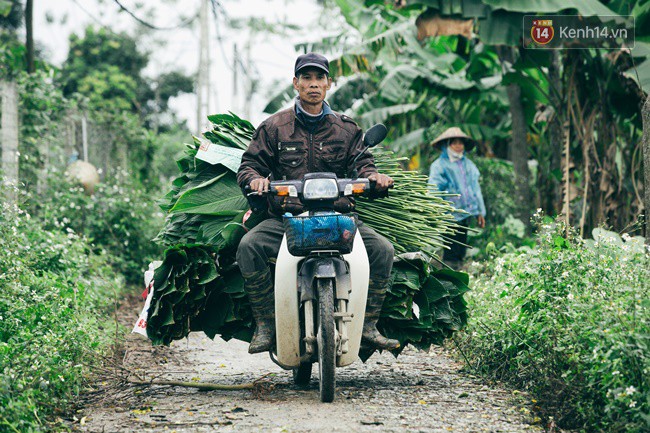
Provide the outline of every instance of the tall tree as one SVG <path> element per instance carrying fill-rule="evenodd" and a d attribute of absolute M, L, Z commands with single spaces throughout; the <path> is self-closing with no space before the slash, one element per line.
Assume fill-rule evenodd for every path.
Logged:
<path fill-rule="evenodd" d="M 0 3 L 0 29 L 13 31 L 18 29 L 23 23 L 23 17 L 24 11 L 20 0 L 2 0 Z"/>
<path fill-rule="evenodd" d="M 26 51 L 27 69 L 28 73 L 33 73 L 35 69 L 34 64 L 34 51 L 33 28 L 33 0 L 26 0 L 25 15 L 26 41 Z"/>
<path fill-rule="evenodd" d="M 547 214 L 557 214 L 560 208 L 561 194 L 561 184 L 555 174 L 560 172 L 561 168 L 562 140 L 562 101 L 561 96 L 563 91 L 562 87 L 561 74 L 560 54 L 558 50 L 553 50 L 551 61 L 549 67 L 549 76 L 550 104 L 553 108 L 553 114 L 549 128 L 549 139 L 551 152 L 549 170 L 544 174 L 546 182 L 544 182 L 546 201 L 541 203 L 542 207 Z"/>
<path fill-rule="evenodd" d="M 80 36 L 74 34 L 70 36 L 70 47 L 67 59 L 63 64 L 61 78 L 66 97 L 76 92 L 92 98 L 92 95 L 83 92 L 101 90 L 96 96 L 106 99 L 119 97 L 120 110 L 127 110 L 140 115 L 146 126 L 155 129 L 161 125 L 161 120 L 168 111 L 168 100 L 181 93 L 190 93 L 193 89 L 193 79 L 180 71 L 166 72 L 155 78 L 146 77 L 143 72 L 149 62 L 150 53 L 142 50 L 138 44 L 137 38 L 124 32 L 116 33 L 104 28 L 96 29 L 90 26 L 85 29 L 84 35 Z M 124 108 L 124 100 L 129 106 Z M 119 83 L 118 87 L 113 83 Z"/>
<path fill-rule="evenodd" d="M 645 215 L 645 241 L 647 245 L 650 245 L 650 93 L 646 98 L 642 111 L 643 115 L 643 176 L 644 180 L 643 187 L 645 191 L 644 208 L 643 214 Z"/>
<path fill-rule="evenodd" d="M 15 67 L 21 63 L 15 61 L 15 53 L 19 52 L 15 31 L 22 25 L 23 11 L 22 6 L 19 0 L 0 2 L 0 52 L 3 66 L 0 70 L 0 77 L 1 117 L 0 123 L 1 133 L 0 137 L 2 148 L 2 163 L 1 167 L 2 175 L 14 184 L 18 184 L 18 141 L 19 137 L 18 94 L 15 78 Z M 15 200 L 15 196 L 11 193 L 10 199 Z"/>
<path fill-rule="evenodd" d="M 512 130 L 510 144 L 508 151 L 508 155 L 513 164 L 515 179 L 515 189 L 516 201 L 521 204 L 528 204 L 531 200 L 531 196 L 529 183 L 530 179 L 530 173 L 528 168 L 529 150 L 527 139 L 527 124 L 522 101 L 522 91 L 520 85 L 515 83 L 508 83 L 506 87 L 508 98 L 512 123 Z M 511 68 L 515 61 L 515 49 L 512 47 L 500 46 L 498 51 L 502 62 L 507 68 Z M 530 211 L 529 206 L 522 205 L 519 209 L 519 213 L 518 218 L 527 226 L 529 225 L 530 215 Z"/>

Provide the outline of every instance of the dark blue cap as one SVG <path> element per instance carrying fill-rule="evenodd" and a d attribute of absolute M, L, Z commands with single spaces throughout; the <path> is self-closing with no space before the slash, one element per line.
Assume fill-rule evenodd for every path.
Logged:
<path fill-rule="evenodd" d="M 294 71 L 295 76 L 298 76 L 298 72 L 302 69 L 306 67 L 314 67 L 318 68 L 322 70 L 329 75 L 329 63 L 326 57 L 320 54 L 314 53 L 308 53 L 299 56 L 296 61 Z"/>

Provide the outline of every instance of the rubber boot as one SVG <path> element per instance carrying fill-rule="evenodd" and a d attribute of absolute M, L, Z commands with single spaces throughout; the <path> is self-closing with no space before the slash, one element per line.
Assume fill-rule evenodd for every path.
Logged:
<path fill-rule="evenodd" d="M 389 279 L 383 279 L 371 278 L 369 284 L 367 302 L 366 306 L 365 319 L 362 332 L 362 340 L 367 344 L 375 347 L 379 349 L 391 350 L 399 348 L 400 344 L 398 340 L 390 339 L 380 334 L 376 327 L 379 318 L 383 303 L 388 287 Z"/>
<path fill-rule="evenodd" d="M 244 289 L 248 296 L 256 323 L 256 328 L 249 346 L 249 353 L 254 354 L 269 351 L 272 347 L 275 340 L 274 299 L 273 284 L 270 272 L 267 270 L 246 275 L 244 275 Z"/>

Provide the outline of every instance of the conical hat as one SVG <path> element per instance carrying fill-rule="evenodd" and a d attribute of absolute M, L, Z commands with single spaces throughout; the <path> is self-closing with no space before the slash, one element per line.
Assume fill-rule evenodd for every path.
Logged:
<path fill-rule="evenodd" d="M 465 143 L 465 150 L 468 151 L 472 150 L 476 145 L 476 141 L 463 132 L 460 128 L 456 127 L 451 127 L 446 130 L 433 141 L 432 144 L 434 146 L 439 147 L 445 142 L 450 139 L 457 138 L 461 138 Z"/>

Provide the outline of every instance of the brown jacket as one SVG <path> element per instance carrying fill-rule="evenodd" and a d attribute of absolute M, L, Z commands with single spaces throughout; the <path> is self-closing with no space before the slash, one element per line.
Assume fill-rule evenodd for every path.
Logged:
<path fill-rule="evenodd" d="M 253 138 L 242 158 L 237 177 L 238 183 L 243 190 L 253 179 L 270 176 L 270 180 L 288 180 L 301 179 L 304 174 L 315 172 L 333 172 L 340 178 L 350 177 L 353 170 L 352 161 L 363 149 L 361 130 L 352 119 L 342 114 L 326 115 L 312 135 L 296 117 L 294 106 L 273 115 L 263 122 L 254 133 Z M 303 207 L 297 198 L 272 197 L 269 201 L 269 210 L 272 215 L 279 216 L 285 212 L 300 213 Z M 357 162 L 358 177 L 367 177 L 377 172 L 372 155 L 367 151 Z M 336 210 L 347 213 L 354 208 L 354 199 L 343 198 L 336 202 Z"/>

